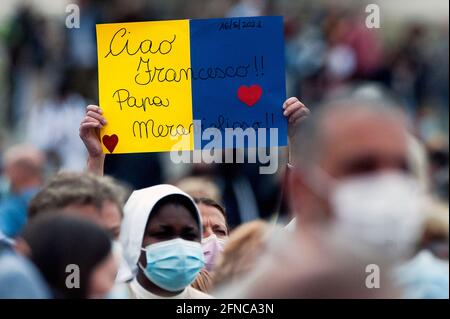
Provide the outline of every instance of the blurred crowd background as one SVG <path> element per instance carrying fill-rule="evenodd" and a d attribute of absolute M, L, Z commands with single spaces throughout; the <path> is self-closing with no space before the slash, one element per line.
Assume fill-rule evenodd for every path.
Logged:
<path fill-rule="evenodd" d="M 448 0 L 420 1 L 370 1 L 379 5 L 381 10 L 381 25 L 379 29 L 368 29 L 365 25 L 367 1 L 213 0 L 209 1 L 151 0 L 108 1 L 104 0 L 55 1 L 2 1 L 0 19 L 0 155 L 11 145 L 25 142 L 38 147 L 46 153 L 46 171 L 49 176 L 59 169 L 84 170 L 87 154 L 78 135 L 78 126 L 84 114 L 84 107 L 90 103 L 98 104 L 97 64 L 95 30 L 95 23 L 141 21 L 186 18 L 204 18 L 232 16 L 283 15 L 285 20 L 286 64 L 288 96 L 296 96 L 314 112 L 314 105 L 331 94 L 355 85 L 362 85 L 371 92 L 388 92 L 405 108 L 416 135 L 426 148 L 433 191 L 443 202 L 448 202 L 448 80 Z M 126 182 L 134 189 L 166 182 L 176 183 L 185 176 L 201 176 L 213 180 L 218 186 L 228 211 L 246 211 L 245 216 L 239 213 L 230 217 L 232 226 L 259 217 L 267 217 L 277 212 L 280 202 L 280 191 L 285 161 L 280 161 L 279 173 L 271 176 L 259 175 L 257 164 L 173 165 L 166 154 L 140 154 L 107 156 L 105 172 Z M 67 15 L 66 6 L 70 3 L 77 3 L 80 9 L 80 28 L 69 29 L 65 25 Z M 138 169 L 129 170 L 130 163 Z M 237 189 L 245 195 L 239 196 Z"/>
<path fill-rule="evenodd" d="M 448 298 L 449 178 L 449 26 L 448 0 L 372 0 L 380 9 L 380 28 L 366 28 L 366 2 L 354 0 L 206 0 L 126 0 L 59 0 L 1 0 L 0 14 L 0 297 L 75 298 L 124 298 L 162 298 L 171 297 L 195 299 L 211 296 L 231 298 L 293 298 L 365 297 Z M 88 104 L 98 104 L 95 25 L 99 23 L 198 18 L 253 16 L 281 14 L 284 18 L 287 96 L 297 96 L 311 111 L 310 119 L 295 128 L 300 132 L 289 136 L 299 148 L 279 148 L 279 169 L 275 175 L 259 174 L 259 164 L 172 164 L 168 153 L 107 155 L 103 172 L 103 154 L 99 166 L 86 173 L 88 155 L 78 132 Z M 156 278 L 152 263 L 182 257 L 181 247 L 189 252 L 192 269 L 161 267 L 177 275 L 170 280 Z M 81 291 L 68 288 L 66 266 L 75 260 L 83 270 Z M 367 264 L 383 268 L 382 290 L 367 289 Z M 67 5 L 75 3 L 80 9 L 80 28 L 67 28 Z M 405 138 L 404 125 L 391 104 L 402 107 L 413 136 Z M 343 102 L 323 108 L 323 102 L 345 95 L 354 97 Z M 293 98 L 285 109 L 304 106 Z M 33 267 L 37 267 L 47 284 L 42 285 Z M 49 284 L 52 294 L 35 289 Z M 395 269 L 393 282 L 384 267 Z M 366 177 L 355 184 L 351 179 L 359 174 Z M 400 250 L 411 245 L 411 251 L 401 257 Z M 345 196 L 336 201 L 339 184 Z M 100 121 L 97 107 L 90 120 Z M 417 191 L 410 177 L 424 187 Z M 406 293 L 398 293 L 396 286 L 405 286 Z M 88 133 L 99 144 L 92 127 Z M 89 165 L 95 161 L 90 149 Z"/>

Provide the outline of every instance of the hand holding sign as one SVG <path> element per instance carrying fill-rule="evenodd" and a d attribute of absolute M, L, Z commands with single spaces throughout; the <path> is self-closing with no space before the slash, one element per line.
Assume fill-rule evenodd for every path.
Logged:
<path fill-rule="evenodd" d="M 295 97 L 289 97 L 283 104 L 283 115 L 287 118 L 288 122 L 288 134 L 289 138 L 293 137 L 295 133 L 296 127 L 310 114 L 310 110 L 301 102 Z"/>
<path fill-rule="evenodd" d="M 85 144 L 89 154 L 88 161 L 88 171 L 98 175 L 103 175 L 104 156 L 101 152 L 102 147 L 98 133 L 99 128 L 103 127 L 102 123 L 106 123 L 105 119 L 101 115 L 102 111 L 98 106 L 90 105 L 86 109 L 86 116 L 80 124 L 80 136 Z M 289 140 L 293 137 L 295 129 L 299 123 L 300 123 L 310 114 L 310 110 L 301 102 L 296 97 L 292 97 L 283 102 L 283 114 L 289 122 Z M 112 153 L 118 142 L 118 138 L 111 136 L 104 135 L 102 138 L 106 140 L 103 142 L 110 152 Z M 289 148 L 289 162 L 291 162 L 291 151 Z M 292 145 L 292 141 L 289 141 L 290 145 Z"/>
<path fill-rule="evenodd" d="M 86 108 L 86 115 L 80 125 L 79 133 L 80 137 L 84 143 L 88 152 L 89 156 L 93 158 L 98 157 L 102 155 L 102 146 L 100 140 L 100 131 L 106 123 L 106 121 L 102 115 L 102 110 L 98 106 L 94 105 L 88 105 Z"/>
<path fill-rule="evenodd" d="M 201 120 L 196 132 L 201 133 L 209 128 L 215 128 L 223 132 L 226 128 L 255 128 L 278 128 L 278 145 L 286 145 L 286 122 L 279 107 L 285 99 L 283 24 L 281 17 L 256 17 L 254 18 L 189 20 L 181 20 L 97 25 L 99 84 L 99 100 L 110 125 L 101 128 L 102 151 L 112 153 L 171 151 L 181 138 L 187 137 L 190 142 L 183 149 L 203 148 L 203 141 L 194 140 L 194 120 Z"/>

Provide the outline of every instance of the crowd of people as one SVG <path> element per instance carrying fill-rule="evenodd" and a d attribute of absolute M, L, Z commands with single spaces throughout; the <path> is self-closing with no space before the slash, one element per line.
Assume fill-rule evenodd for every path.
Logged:
<path fill-rule="evenodd" d="M 234 298 L 449 298 L 448 121 L 448 31 L 439 30 L 433 34 L 442 40 L 431 41 L 425 25 L 411 24 L 403 32 L 402 40 L 389 50 L 384 46 L 377 31 L 362 27 L 360 16 L 347 8 L 321 5 L 306 7 L 301 11 L 279 7 L 272 1 L 252 0 L 226 1 L 227 7 L 212 1 L 208 9 L 223 16 L 285 14 L 286 63 L 288 92 L 294 95 L 279 106 L 288 123 L 288 148 L 279 150 L 280 165 L 275 175 L 258 175 L 258 165 L 245 163 L 213 164 L 200 163 L 172 165 L 167 154 L 103 155 L 99 132 L 107 124 L 100 104 L 94 106 L 96 81 L 95 23 L 159 20 L 169 17 L 170 4 L 158 8 L 137 1 L 128 6 L 106 6 L 103 1 L 79 1 L 82 10 L 80 30 L 66 30 L 46 43 L 43 35 L 51 34 L 54 24 L 24 7 L 14 17 L 6 37 L 9 82 L 4 131 L 0 131 L 0 298 L 187 299 Z M 185 14 L 196 18 L 196 0 L 175 6 L 179 10 L 170 17 Z M 9 140 L 21 142 L 5 147 L 1 138 L 7 132 Z M 30 98 L 31 91 L 38 91 L 45 99 Z"/>
<path fill-rule="evenodd" d="M 5 154 L 5 171 L 11 183 L 10 191 L 0 204 L 0 296 L 4 298 L 121 298 L 141 299 L 267 298 L 379 297 L 448 298 L 448 209 L 439 210 L 427 184 L 423 158 L 424 150 L 410 132 L 404 113 L 387 99 L 358 91 L 333 99 L 315 108 L 313 113 L 295 97 L 285 101 L 282 111 L 289 124 L 289 161 L 286 171 L 286 195 L 293 218 L 288 225 L 260 220 L 245 223 L 234 229 L 229 225 L 227 212 L 221 204 L 217 186 L 206 189 L 202 182 L 183 181 L 179 186 L 161 184 L 131 191 L 125 184 L 103 174 L 105 156 L 101 151 L 99 131 L 106 123 L 100 107 L 93 105 L 86 106 L 86 115 L 80 124 L 79 134 L 86 147 L 88 155 L 85 173 L 60 172 L 43 182 L 43 156 L 39 150 L 27 145 L 15 146 Z M 377 289 L 370 289 L 363 274 L 368 264 L 382 268 L 382 280 Z"/>

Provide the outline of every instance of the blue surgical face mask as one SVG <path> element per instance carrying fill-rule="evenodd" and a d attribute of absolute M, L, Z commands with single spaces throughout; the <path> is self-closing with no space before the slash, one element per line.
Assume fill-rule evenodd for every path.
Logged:
<path fill-rule="evenodd" d="M 158 286 L 168 291 L 174 292 L 182 290 L 193 282 L 204 265 L 203 252 L 201 244 L 197 242 L 189 241 L 179 238 L 149 245 L 145 248 L 141 248 L 146 254 L 147 264 L 145 268 L 139 263 L 139 267 L 141 268 L 148 279 Z"/>

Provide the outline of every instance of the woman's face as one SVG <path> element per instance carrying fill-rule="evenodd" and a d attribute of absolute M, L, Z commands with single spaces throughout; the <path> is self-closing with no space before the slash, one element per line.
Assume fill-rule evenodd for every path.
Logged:
<path fill-rule="evenodd" d="M 97 299 L 102 298 L 112 289 L 114 285 L 118 267 L 117 262 L 112 253 L 110 253 L 100 264 L 96 266 L 91 276 L 89 286 L 89 298 Z"/>
<path fill-rule="evenodd" d="M 189 211 L 188 209 L 181 205 L 175 204 L 166 204 L 160 208 L 157 212 L 152 213 L 151 217 L 148 222 L 146 230 L 144 235 L 142 247 L 143 247 L 160 242 L 180 238 L 189 241 L 193 241 L 200 242 L 201 238 L 200 230 L 197 222 L 194 217 Z"/>
<path fill-rule="evenodd" d="M 201 230 L 197 220 L 191 212 L 182 205 L 167 203 L 152 213 L 147 223 L 142 244 L 142 248 L 139 260 L 139 268 L 137 276 L 137 280 L 149 291 L 158 295 L 165 296 L 171 296 L 183 290 L 189 283 L 181 282 L 178 273 L 184 270 L 186 277 L 191 270 L 179 268 L 172 270 L 163 268 L 169 272 L 163 279 L 163 284 L 171 285 L 173 290 L 166 290 L 154 281 L 149 279 L 144 270 L 147 266 L 147 260 L 146 251 L 147 247 L 161 242 L 165 242 L 177 239 L 198 243 L 198 255 L 192 255 L 191 257 L 199 261 L 197 264 L 199 272 L 201 267 L 198 257 L 202 254 L 200 243 L 201 239 Z M 187 256 L 171 256 L 177 258 L 186 263 Z M 167 266 L 163 261 L 162 266 Z M 176 275 L 172 278 L 168 278 L 172 275 Z M 161 262 L 161 260 L 157 260 L 154 262 Z"/>
<path fill-rule="evenodd" d="M 228 238 L 228 231 L 226 221 L 224 216 L 219 209 L 213 206 L 206 205 L 201 202 L 198 206 L 201 214 L 203 226 L 203 238 L 206 238 L 214 234 L 219 238 Z"/>

